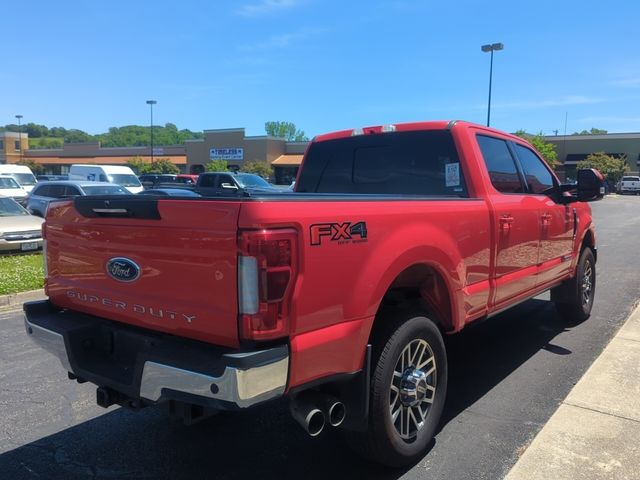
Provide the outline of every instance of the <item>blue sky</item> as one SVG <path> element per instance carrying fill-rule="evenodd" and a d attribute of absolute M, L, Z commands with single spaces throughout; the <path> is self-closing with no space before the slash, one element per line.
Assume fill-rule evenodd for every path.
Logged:
<path fill-rule="evenodd" d="M 506 47 L 494 56 L 492 126 L 509 131 L 521 130 L 563 133 L 567 114 L 567 132 L 598 127 L 614 132 L 640 132 L 640 2 L 539 1 L 535 2 L 424 1 L 268 0 L 94 1 L 74 0 L 59 2 L 37 0 L 13 3 L 11 21 L 3 21 L 4 66 L 0 70 L 0 124 L 15 122 L 14 114 L 24 114 L 23 121 L 80 129 L 96 134 L 112 126 L 149 123 L 148 98 L 157 99 L 153 123 L 171 122 L 193 130 L 245 127 L 249 135 L 263 135 L 265 120 L 292 121 L 309 136 L 344 128 L 429 119 L 460 119 L 486 123 L 489 55 L 480 51 L 481 44 L 502 42 Z"/>

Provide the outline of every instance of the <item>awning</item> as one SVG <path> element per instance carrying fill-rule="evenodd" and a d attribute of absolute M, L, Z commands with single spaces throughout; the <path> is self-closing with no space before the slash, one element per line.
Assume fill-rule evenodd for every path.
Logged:
<path fill-rule="evenodd" d="M 290 154 L 288 155 L 282 155 L 272 162 L 272 165 L 277 166 L 284 167 L 288 167 L 288 166 L 292 167 L 299 166 L 302 161 L 303 155 L 299 154 Z"/>

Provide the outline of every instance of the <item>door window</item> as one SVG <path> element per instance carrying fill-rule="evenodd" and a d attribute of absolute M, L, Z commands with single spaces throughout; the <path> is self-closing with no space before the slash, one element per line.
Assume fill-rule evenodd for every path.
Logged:
<path fill-rule="evenodd" d="M 478 135 L 477 140 L 485 162 L 490 178 L 491 182 L 495 189 L 502 193 L 523 193 L 523 187 L 513 158 L 505 140 L 482 135 Z"/>
<path fill-rule="evenodd" d="M 515 148 L 525 175 L 525 178 L 529 193 L 540 194 L 548 193 L 549 190 L 555 186 L 554 178 L 543 160 L 538 157 L 533 151 L 526 147 L 516 144 Z"/>
<path fill-rule="evenodd" d="M 50 185 L 50 187 L 49 196 L 55 198 L 62 198 L 64 195 L 65 190 L 65 186 L 63 185 Z"/>

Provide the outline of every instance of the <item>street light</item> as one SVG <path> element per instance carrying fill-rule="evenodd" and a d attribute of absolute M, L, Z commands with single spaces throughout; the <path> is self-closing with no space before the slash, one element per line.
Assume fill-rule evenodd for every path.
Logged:
<path fill-rule="evenodd" d="M 151 164 L 153 168 L 154 158 L 154 147 L 153 126 L 153 105 L 157 104 L 157 101 L 153 100 L 148 100 L 147 99 L 146 104 L 150 105 L 150 120 L 151 142 Z"/>
<path fill-rule="evenodd" d="M 491 54 L 490 66 L 489 87 L 488 107 L 487 120 L 487 126 L 490 126 L 490 115 L 491 103 L 492 81 L 493 52 L 496 51 L 503 50 L 504 46 L 502 43 L 496 43 L 492 44 L 489 44 L 481 46 L 482 52 L 490 52 Z"/>
<path fill-rule="evenodd" d="M 18 121 L 19 131 L 19 144 L 20 150 L 19 148 L 20 154 L 20 163 L 24 162 L 23 161 L 23 148 L 21 134 L 21 120 L 24 116 L 19 114 L 14 116 L 16 117 Z"/>

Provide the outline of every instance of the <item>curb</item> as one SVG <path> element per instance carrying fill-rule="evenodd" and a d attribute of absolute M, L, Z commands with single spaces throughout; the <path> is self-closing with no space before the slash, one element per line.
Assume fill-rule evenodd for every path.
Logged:
<path fill-rule="evenodd" d="M 15 307 L 20 306 L 27 301 L 44 300 L 46 296 L 43 289 L 34 290 L 5 295 L 0 295 L 0 310 L 15 308 Z"/>

